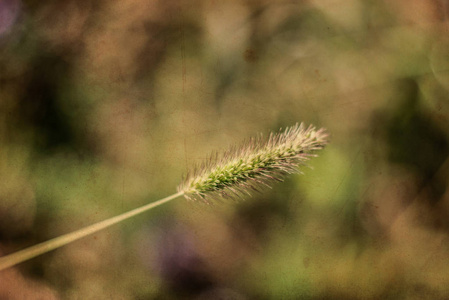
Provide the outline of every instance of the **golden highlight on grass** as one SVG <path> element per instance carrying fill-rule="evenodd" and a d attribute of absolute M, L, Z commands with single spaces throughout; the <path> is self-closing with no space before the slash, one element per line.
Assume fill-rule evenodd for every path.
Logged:
<path fill-rule="evenodd" d="M 0 258 L 0 271 L 63 246 L 116 224 L 182 196 L 192 200 L 200 200 L 208 203 L 215 200 L 230 198 L 239 199 L 253 191 L 259 191 L 261 187 L 266 186 L 271 187 L 272 183 L 282 180 L 285 175 L 300 172 L 299 167 L 305 163 L 311 157 L 316 156 L 315 151 L 323 148 L 328 142 L 328 135 L 324 129 L 317 130 L 311 125 L 307 128 L 301 123 L 276 133 L 271 133 L 266 141 L 261 137 L 251 139 L 242 146 L 227 151 L 220 156 L 217 154 L 205 162 L 202 166 L 195 168 L 193 172 L 189 173 L 178 188 L 178 192 L 172 195 L 108 219 L 83 228 Z"/>
<path fill-rule="evenodd" d="M 311 125 L 306 128 L 302 122 L 277 133 L 271 133 L 266 141 L 261 137 L 251 139 L 240 147 L 231 149 L 219 156 L 215 154 L 201 166 L 195 168 L 193 172 L 189 173 L 183 182 L 178 188 L 178 192 L 183 192 L 186 198 L 208 202 L 212 200 L 227 198 L 240 199 L 252 190 L 257 191 L 264 186 L 271 187 L 272 182 L 281 181 L 285 174 L 300 173 L 299 167 L 311 157 L 315 156 L 314 152 L 324 147 L 327 143 L 328 135 L 324 129 L 317 130 Z"/>

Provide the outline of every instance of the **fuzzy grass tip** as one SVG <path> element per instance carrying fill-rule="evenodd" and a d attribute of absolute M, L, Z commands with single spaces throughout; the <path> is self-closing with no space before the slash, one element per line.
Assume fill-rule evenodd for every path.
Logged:
<path fill-rule="evenodd" d="M 251 191 L 259 191 L 262 186 L 271 187 L 273 182 L 282 181 L 286 174 L 301 173 L 299 167 L 312 157 L 316 156 L 315 152 L 323 148 L 328 142 L 328 133 L 322 128 L 318 130 L 312 125 L 306 127 L 303 123 L 297 124 L 275 133 L 271 133 L 267 139 L 260 137 L 252 138 L 239 147 L 233 148 L 220 155 L 216 154 L 211 156 L 206 162 L 189 173 L 178 187 L 178 192 L 183 193 L 186 198 L 192 200 L 200 200 L 210 204 L 210 200 L 235 199 L 241 199 Z"/>

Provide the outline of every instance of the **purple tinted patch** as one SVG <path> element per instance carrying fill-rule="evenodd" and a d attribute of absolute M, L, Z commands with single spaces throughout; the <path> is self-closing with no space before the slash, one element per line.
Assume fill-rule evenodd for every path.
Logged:
<path fill-rule="evenodd" d="M 0 36 L 10 31 L 10 30 L 16 21 L 21 7 L 20 0 L 0 0 Z"/>

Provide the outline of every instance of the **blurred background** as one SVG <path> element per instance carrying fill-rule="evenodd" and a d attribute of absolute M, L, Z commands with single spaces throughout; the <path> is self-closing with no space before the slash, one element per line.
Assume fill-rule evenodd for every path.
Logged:
<path fill-rule="evenodd" d="M 223 150 L 251 136 L 304 122 L 329 129 L 332 142 L 303 172 L 244 202 L 207 206 L 178 199 L 129 221 L 0 273 L 0 299 L 449 299 L 449 92 L 449 0 L 313 0 L 305 1 L 235 0 L 231 1 L 95 0 L 0 0 L 0 253 L 4 255 L 117 214 L 174 193 L 186 170 L 204 161 L 213 150 Z"/>

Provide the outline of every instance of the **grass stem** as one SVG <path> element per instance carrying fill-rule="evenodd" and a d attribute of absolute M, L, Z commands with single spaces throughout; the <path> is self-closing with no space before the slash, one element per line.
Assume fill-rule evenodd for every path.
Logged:
<path fill-rule="evenodd" d="M 40 255 L 56 249 L 106 228 L 149 210 L 170 201 L 183 195 L 182 191 L 159 200 L 108 219 L 99 222 L 72 232 L 49 240 L 3 257 L 0 257 L 0 271 Z"/>

